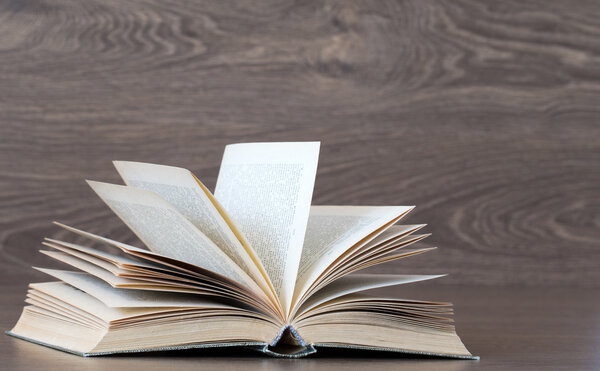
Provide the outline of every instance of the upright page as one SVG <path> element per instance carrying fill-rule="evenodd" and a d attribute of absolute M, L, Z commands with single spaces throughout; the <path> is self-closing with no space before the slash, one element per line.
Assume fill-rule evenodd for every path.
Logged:
<path fill-rule="evenodd" d="M 291 142 L 287 143 L 255 143 L 228 145 L 225 150 L 215 191 L 215 197 L 221 204 L 257 254 L 269 276 L 285 312 L 290 307 L 308 219 L 318 160 L 320 142 Z"/>

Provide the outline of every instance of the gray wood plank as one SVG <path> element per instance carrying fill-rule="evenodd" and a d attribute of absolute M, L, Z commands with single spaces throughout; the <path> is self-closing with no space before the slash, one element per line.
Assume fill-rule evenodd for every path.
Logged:
<path fill-rule="evenodd" d="M 322 140 L 322 153 L 314 199 L 315 204 L 417 204 L 409 223 L 429 223 L 429 244 L 441 247 L 438 251 L 378 268 L 385 272 L 451 273 L 438 284 L 462 283 L 573 286 L 600 286 L 600 200 L 598 188 L 600 181 L 600 3 L 592 1 L 449 1 L 301 1 L 218 2 L 171 0 L 0 1 L 0 256 L 0 279 L 10 283 L 43 278 L 28 267 L 49 264 L 37 251 L 44 236 L 65 237 L 49 223 L 57 220 L 130 242 L 135 239 L 86 186 L 82 179 L 118 181 L 110 160 L 121 159 L 154 162 L 188 167 L 213 188 L 224 144 L 249 141 Z"/>

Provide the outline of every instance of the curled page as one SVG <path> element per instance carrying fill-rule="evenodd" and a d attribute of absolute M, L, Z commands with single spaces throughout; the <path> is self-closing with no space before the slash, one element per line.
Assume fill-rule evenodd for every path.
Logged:
<path fill-rule="evenodd" d="M 394 223 L 411 210 L 413 206 L 311 206 L 310 214 L 299 268 L 294 297 L 294 304 L 298 302 L 322 273 L 335 261 L 354 246 L 360 243 L 366 243 L 376 236 L 376 232 L 390 223 Z"/>
<path fill-rule="evenodd" d="M 160 292 L 143 290 L 121 289 L 112 287 L 107 283 L 98 278 L 86 273 L 61 270 L 36 268 L 37 269 L 62 281 L 94 297 L 109 307 L 127 307 L 131 308 L 138 307 L 185 307 L 228 308 L 231 306 L 196 295 L 179 293 Z"/>
<path fill-rule="evenodd" d="M 150 191 L 124 186 L 98 182 L 88 181 L 90 185 L 99 196 L 148 247 L 149 249 L 165 256 L 186 262 L 222 275 L 251 288 L 260 290 L 252 279 L 240 268 L 216 245 L 167 202 L 155 193 Z"/>
<path fill-rule="evenodd" d="M 215 196 L 261 260 L 285 311 L 290 307 L 307 224 L 317 167 L 319 148 L 319 142 L 298 142 L 296 143 L 256 143 L 231 145 L 227 146 L 223 158 L 215 191 Z"/>
<path fill-rule="evenodd" d="M 326 286 L 309 297 L 300 307 L 297 316 L 323 303 L 341 296 L 362 291 L 391 286 L 438 278 L 445 275 L 406 275 L 384 274 L 356 274 L 341 278 Z"/>
<path fill-rule="evenodd" d="M 208 189 L 187 169 L 176 167 L 146 163 L 123 161 L 113 161 L 114 165 L 127 185 L 155 192 L 168 202 L 232 259 L 241 268 L 253 278 L 271 299 L 275 301 L 273 290 L 260 261 L 253 251 L 236 233 L 236 228 L 227 221 L 228 217 L 220 208 L 218 204 Z"/>
<path fill-rule="evenodd" d="M 42 297 L 52 303 L 63 303 L 88 313 L 107 323 L 144 315 L 163 312 L 175 309 L 168 307 L 110 307 L 94 297 L 70 285 L 63 282 L 45 282 L 30 284 L 30 289 L 31 297 Z"/>

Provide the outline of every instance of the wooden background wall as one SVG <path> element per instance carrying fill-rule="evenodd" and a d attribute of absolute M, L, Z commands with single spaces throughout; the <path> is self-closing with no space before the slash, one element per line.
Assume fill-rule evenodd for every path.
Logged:
<path fill-rule="evenodd" d="M 600 3 L 596 1 L 254 1 L 250 2 L 161 0 L 5 0 L 0 2 L 0 273 L 1 283 L 22 285 L 44 277 L 30 269 L 30 265 L 48 265 L 48 259 L 37 253 L 42 237 L 62 235 L 49 222 L 57 220 L 128 241 L 135 239 L 84 184 L 84 178 L 118 182 L 111 160 L 118 159 L 164 163 L 192 169 L 210 188 L 214 186 L 224 145 L 232 142 L 322 140 L 322 148 L 314 204 L 414 204 L 418 207 L 406 221 L 429 223 L 429 244 L 441 247 L 435 252 L 380 268 L 385 271 L 451 273 L 441 284 L 600 286 Z"/>

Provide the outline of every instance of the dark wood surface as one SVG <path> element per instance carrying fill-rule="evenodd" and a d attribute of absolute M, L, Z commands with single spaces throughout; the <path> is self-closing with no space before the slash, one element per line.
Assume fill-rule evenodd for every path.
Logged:
<path fill-rule="evenodd" d="M 597 308 L 592 303 L 600 286 L 600 2 L 594 1 L 259 1 L 252 2 L 161 0 L 0 0 L 0 284 L 10 291 L 2 297 L 3 329 L 14 322 L 27 282 L 46 279 L 29 267 L 52 265 L 38 251 L 43 236 L 64 237 L 50 222 L 56 220 L 128 242 L 138 243 L 83 182 L 84 178 L 118 182 L 111 160 L 136 160 L 187 167 L 213 188 L 224 144 L 236 142 L 322 140 L 322 150 L 314 197 L 314 204 L 417 205 L 417 209 L 405 220 L 410 223 L 428 223 L 428 245 L 441 247 L 434 252 L 380 267 L 380 271 L 406 273 L 451 273 L 438 286 L 477 285 L 458 307 L 459 329 L 475 353 L 497 366 L 574 364 L 600 367 L 590 347 L 599 347 L 591 338 L 593 329 L 598 332 Z M 10 365 L 75 365 L 104 369 L 114 364 L 151 368 L 162 364 L 155 358 L 82 360 L 2 337 L 2 358 L 10 356 Z M 258 367 L 305 364 L 255 359 L 229 360 L 220 357 L 214 364 L 226 367 L 251 362 Z M 192 367 L 204 364 L 204 357 L 173 361 Z M 457 362 L 447 367 L 468 368 L 479 363 Z M 537 302 L 529 296 L 552 291 Z M 353 368 L 357 363 L 340 361 L 339 367 Z M 307 361 L 311 369 L 323 364 Z M 400 362 L 410 368 L 414 359 Z"/>
<path fill-rule="evenodd" d="M 432 284 L 415 284 L 383 292 L 403 297 L 454 301 L 458 333 L 470 351 L 481 357 L 479 361 L 454 360 L 405 356 L 394 354 L 372 354 L 364 352 L 325 352 L 314 358 L 291 360 L 266 358 L 253 352 L 228 351 L 192 351 L 93 358 L 83 358 L 6 336 L 0 336 L 0 357 L 3 369 L 84 370 L 163 370 L 167 369 L 196 370 L 268 370 L 273 369 L 304 370 L 395 370 L 468 370 L 477 369 L 500 370 L 518 369 L 524 370 L 597 370 L 600 366 L 600 346 L 598 290 L 554 288 L 539 289 L 529 288 L 488 288 L 480 286 L 441 286 Z M 0 325 L 4 328 L 11 327 L 20 312 L 24 291 L 7 288 L 7 301 L 1 310 Z"/>

